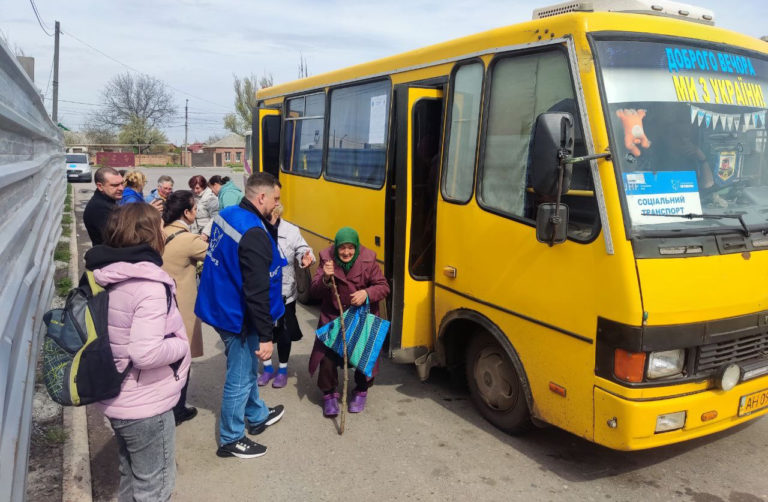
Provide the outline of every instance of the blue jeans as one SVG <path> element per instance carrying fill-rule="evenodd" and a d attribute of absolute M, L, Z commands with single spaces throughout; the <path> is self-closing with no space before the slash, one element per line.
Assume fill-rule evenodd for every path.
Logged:
<path fill-rule="evenodd" d="M 172 409 L 164 413 L 149 418 L 127 420 L 110 418 L 110 422 L 115 434 L 118 445 L 120 479 L 118 493 L 118 502 L 143 502 L 166 501 L 170 499 L 175 485 L 175 421 Z"/>
<path fill-rule="evenodd" d="M 257 381 L 259 360 L 255 353 L 259 348 L 259 337 L 254 335 L 246 337 L 245 342 L 239 335 L 216 329 L 225 345 L 225 353 L 227 361 L 226 377 L 223 390 L 219 430 L 220 434 L 219 444 L 223 445 L 231 443 L 240 439 L 245 435 L 245 418 L 251 424 L 258 424 L 263 422 L 267 419 L 269 411 L 264 401 L 259 398 Z"/>

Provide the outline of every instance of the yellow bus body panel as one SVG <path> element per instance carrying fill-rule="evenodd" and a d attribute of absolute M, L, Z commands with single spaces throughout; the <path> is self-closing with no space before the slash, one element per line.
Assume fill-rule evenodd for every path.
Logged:
<path fill-rule="evenodd" d="M 636 260 L 642 289 L 644 307 L 648 314 L 648 325 L 659 325 L 687 323 L 711 319 L 727 318 L 768 309 L 768 251 L 685 258 L 650 259 Z"/>
<path fill-rule="evenodd" d="M 281 201 L 285 209 L 285 219 L 294 223 L 306 231 L 303 236 L 307 237 L 306 229 L 321 239 L 333 240 L 337 231 L 342 227 L 349 226 L 357 230 L 362 245 L 375 251 L 379 260 L 383 260 L 384 248 L 385 190 L 364 188 L 296 175 L 285 175 L 281 173 L 282 192 Z M 375 244 L 375 237 L 379 237 L 379 246 Z M 321 251 L 313 246 L 315 252 Z"/>

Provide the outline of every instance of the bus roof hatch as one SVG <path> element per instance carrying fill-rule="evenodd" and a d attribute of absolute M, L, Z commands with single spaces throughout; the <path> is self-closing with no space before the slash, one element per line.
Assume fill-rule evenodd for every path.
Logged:
<path fill-rule="evenodd" d="M 533 19 L 540 19 L 570 12 L 614 12 L 639 13 L 671 17 L 687 20 L 704 24 L 714 25 L 714 14 L 711 10 L 682 3 L 664 0 L 592 0 L 588 1 L 569 1 L 533 10 Z"/>

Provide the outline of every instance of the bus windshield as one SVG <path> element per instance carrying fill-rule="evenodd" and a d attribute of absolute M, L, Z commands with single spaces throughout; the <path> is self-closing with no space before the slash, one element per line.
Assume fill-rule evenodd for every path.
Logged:
<path fill-rule="evenodd" d="M 766 103 L 768 88 L 768 59 L 766 55 L 725 46 L 670 39 L 655 41 L 610 39 L 594 42 L 601 74 L 607 115 L 620 189 L 633 236 L 683 236 L 738 231 L 746 227 L 751 231 L 768 229 L 768 133 L 766 127 Z"/>

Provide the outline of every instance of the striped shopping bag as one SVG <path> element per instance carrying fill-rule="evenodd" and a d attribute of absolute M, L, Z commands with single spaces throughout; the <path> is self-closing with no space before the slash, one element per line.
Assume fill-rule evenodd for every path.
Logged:
<path fill-rule="evenodd" d="M 352 306 L 343 313 L 346 330 L 348 362 L 362 373 L 371 378 L 373 369 L 389 329 L 391 323 L 370 313 L 370 306 L 367 300 L 365 304 L 358 307 Z M 317 337 L 323 344 L 343 357 L 343 342 L 341 334 L 341 318 L 337 318 L 316 330 Z"/>

